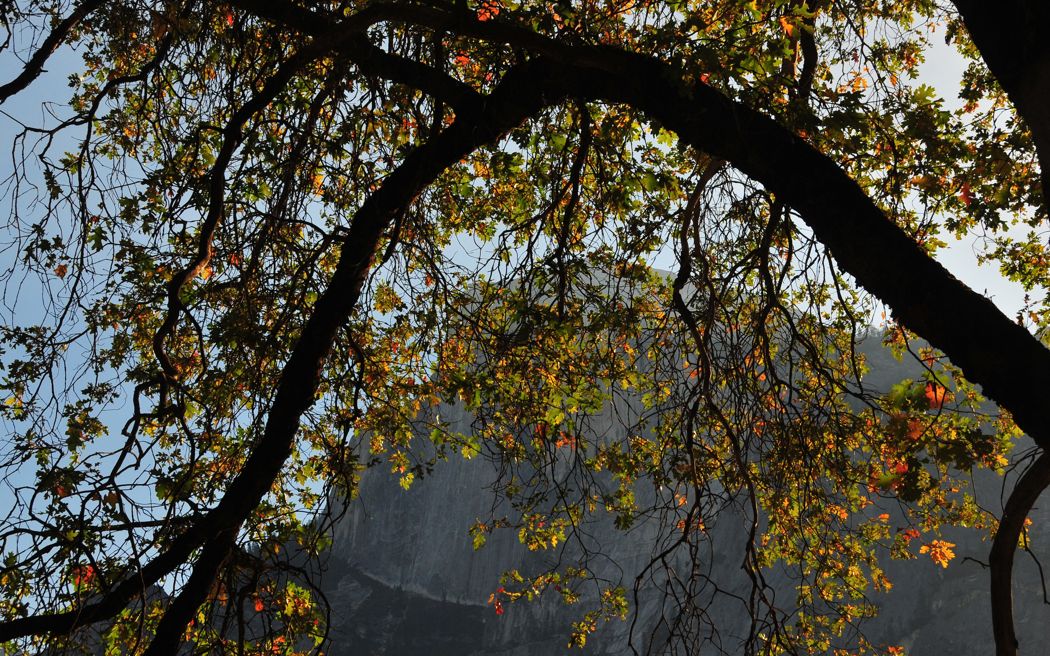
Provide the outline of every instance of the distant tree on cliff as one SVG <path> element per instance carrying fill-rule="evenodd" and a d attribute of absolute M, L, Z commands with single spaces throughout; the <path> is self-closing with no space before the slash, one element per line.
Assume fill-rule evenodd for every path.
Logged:
<path fill-rule="evenodd" d="M 826 652 L 856 620 L 872 613 L 863 591 L 890 587 L 877 563 L 883 551 L 952 566 L 952 545 L 937 532 L 951 523 L 978 527 L 995 536 L 989 559 L 999 654 L 1014 654 L 1009 574 L 1029 509 L 1050 480 L 1049 350 L 1037 339 L 1049 323 L 1046 183 L 1050 162 L 1050 5 L 1039 0 L 855 0 L 500 0 L 12 1 L 3 4 L 5 79 L 0 101 L 45 95 L 57 119 L 5 136 L 16 164 L 5 188 L 3 375 L 5 513 L 0 535 L 0 638 L 7 653 L 69 648 L 98 628 L 114 653 L 174 654 L 187 641 L 199 652 L 286 653 L 324 637 L 323 602 L 296 576 L 278 576 L 325 547 L 325 495 L 351 493 L 362 466 L 385 466 L 409 485 L 442 458 L 484 454 L 508 465 L 501 489 L 521 512 L 503 522 L 532 549 L 559 549 L 589 513 L 613 513 L 625 529 L 642 514 L 661 513 L 670 550 L 697 554 L 711 513 L 737 503 L 752 523 L 745 566 L 754 584 L 747 652 Z M 1015 318 L 956 280 L 932 258 L 947 238 L 983 236 L 983 256 L 1031 293 Z M 857 341 L 873 322 L 904 357 L 915 357 L 925 373 L 886 392 L 865 388 Z M 932 38 L 950 42 L 968 63 L 955 109 L 918 75 Z M 1001 513 L 980 507 L 960 483 L 976 467 L 1003 472 L 1011 463 L 1025 467 Z M 427 428 L 435 451 L 413 448 L 421 410 L 443 402 L 462 402 L 478 414 L 477 431 L 456 435 L 435 418 Z M 623 441 L 596 434 L 585 420 L 621 393 L 639 401 Z M 509 584 L 492 600 L 496 607 L 540 591 L 572 598 L 576 579 L 570 570 Z M 791 605 L 764 595 L 763 567 L 776 563 L 797 569 L 802 583 Z M 622 591 L 612 587 L 576 626 L 578 643 L 601 618 L 629 613 Z M 680 577 L 682 637 L 704 610 L 690 605 L 705 581 Z M 61 92 L 38 79 L 53 60 L 79 62 Z M 633 494 L 640 483 L 666 489 L 666 506 L 643 508 Z M 1039 454 L 1013 453 L 1021 431 L 1034 439 Z M 903 520 L 873 510 L 896 499 L 907 509 Z M 544 476 L 557 462 L 571 464 L 571 478 Z M 1009 415 L 983 416 L 982 393 Z M 860 643 L 853 648 L 894 653 L 896 646 Z M 478 544 L 497 526 L 472 527 Z M 651 272 L 664 261 L 671 278 Z"/>

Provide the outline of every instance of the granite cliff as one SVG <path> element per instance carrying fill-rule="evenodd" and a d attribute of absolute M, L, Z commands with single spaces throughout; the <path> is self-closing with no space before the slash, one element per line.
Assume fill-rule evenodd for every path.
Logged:
<path fill-rule="evenodd" d="M 555 598 L 508 605 L 501 615 L 487 602 L 505 570 L 538 571 L 560 556 L 578 557 L 580 552 L 529 552 L 511 531 L 496 532 L 483 549 L 475 551 L 467 528 L 478 519 L 500 514 L 489 486 L 499 473 L 493 463 L 483 458 L 467 460 L 452 458 L 405 491 L 381 466 L 364 473 L 358 496 L 335 526 L 334 544 L 322 582 L 332 608 L 331 656 L 387 654 L 436 656 L 498 654 L 509 656 L 535 656 L 567 652 L 566 642 L 576 611 Z M 872 593 L 871 599 L 881 607 L 880 616 L 859 627 L 874 644 L 903 646 L 913 656 L 931 656 L 948 653 L 963 656 L 993 653 L 985 562 L 990 543 L 977 532 L 959 529 L 944 533 L 956 546 L 957 559 L 945 570 L 925 558 L 884 563 L 894 590 L 885 594 Z M 711 538 L 702 573 L 723 592 L 700 601 L 707 609 L 706 628 L 691 636 L 691 645 L 669 653 L 741 653 L 750 620 L 745 601 L 749 582 L 741 567 L 744 526 L 739 516 L 725 511 L 708 528 Z M 660 590 L 667 580 L 650 573 L 640 587 L 628 621 L 603 624 L 582 651 L 586 654 L 631 654 L 662 645 L 674 622 L 676 603 Z M 626 534 L 605 520 L 586 526 L 590 572 L 632 588 L 660 548 L 655 522 L 642 522 Z M 1036 560 L 1021 552 L 1015 571 L 1015 600 L 1022 655 L 1050 655 L 1050 616 Z M 883 388 L 907 374 L 886 352 L 869 353 L 874 373 L 867 382 Z M 1001 509 L 1001 480 L 988 474 L 973 481 L 979 498 L 993 511 Z M 788 607 L 793 596 L 791 575 L 785 571 L 766 572 L 769 586 Z M 1043 505 L 1034 512 L 1033 542 L 1037 547 L 1050 543 L 1050 510 Z M 444 419 L 467 431 L 473 418 L 461 408 L 443 408 Z"/>

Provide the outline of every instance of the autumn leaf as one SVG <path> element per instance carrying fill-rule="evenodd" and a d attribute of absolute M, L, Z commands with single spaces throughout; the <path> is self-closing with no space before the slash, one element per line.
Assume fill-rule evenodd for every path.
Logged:
<path fill-rule="evenodd" d="M 482 22 L 491 20 L 499 14 L 500 10 L 499 4 L 493 0 L 484 0 L 477 11 L 477 19 Z"/>
<path fill-rule="evenodd" d="M 866 590 L 890 588 L 874 564 L 887 540 L 901 557 L 927 556 L 945 568 L 956 545 L 933 538 L 954 523 L 992 523 L 965 494 L 962 464 L 1004 470 L 1017 427 L 950 407 L 975 392 L 956 370 L 920 348 L 926 371 L 871 407 L 838 398 L 864 375 L 868 316 L 885 272 L 922 272 L 924 287 L 955 290 L 911 248 L 886 252 L 855 217 L 874 212 L 905 229 L 892 244 L 928 246 L 1014 217 L 1044 215 L 1034 153 L 1010 156 L 1032 136 L 1010 122 L 982 127 L 984 111 L 1011 109 L 990 75 L 965 76 L 966 118 L 923 80 L 924 30 L 939 16 L 870 2 L 844 3 L 829 12 L 801 3 L 542 2 L 430 3 L 419 17 L 413 2 L 388 0 L 399 26 L 362 32 L 361 48 L 308 36 L 296 20 L 338 25 L 355 14 L 354 3 L 299 3 L 292 13 L 221 0 L 200 17 L 180 11 L 178 3 L 42 3 L 37 12 L 7 16 L 29 43 L 46 43 L 48 31 L 82 54 L 71 66 L 72 112 L 63 140 L 90 145 L 43 169 L 29 158 L 23 174 L 62 215 L 18 210 L 20 185 L 8 185 L 8 243 L 23 245 L 7 269 L 12 308 L 22 263 L 60 288 L 70 274 L 85 286 L 64 312 L 28 329 L 13 315 L 2 333 L 7 451 L 11 481 L 36 480 L 41 500 L 10 516 L 1 530 L 35 548 L 0 577 L 0 606 L 63 613 L 71 586 L 143 568 L 126 540 L 158 545 L 156 523 L 179 509 L 212 507 L 242 479 L 255 493 L 236 500 L 236 519 L 273 565 L 279 551 L 316 550 L 310 516 L 325 511 L 327 487 L 350 498 L 364 466 L 343 446 L 357 434 L 405 488 L 430 470 L 430 457 L 488 454 L 506 462 L 488 482 L 514 512 L 470 531 L 477 549 L 496 528 L 519 527 L 528 550 L 555 549 L 586 523 L 610 513 L 624 531 L 650 510 L 663 536 L 701 531 L 721 510 L 695 491 L 736 488 L 769 519 L 755 528 L 761 556 L 798 566 L 808 630 L 748 635 L 757 648 L 811 653 L 842 642 Z M 907 350 L 906 329 L 941 326 L 965 345 L 969 324 L 990 319 L 982 304 L 914 289 L 890 297 L 886 343 Z M 302 601 L 265 584 L 240 599 L 257 613 L 251 648 L 259 652 L 323 632 Z M 1037 296 L 1050 285 L 1050 256 L 1042 242 L 1002 234 L 986 254 Z M 1045 349 L 1037 342 L 1019 359 L 992 339 L 980 346 L 1010 370 L 996 395 L 1005 410 L 1023 399 Z M 191 513 L 172 535 L 186 555 L 213 541 L 215 526 Z M 129 445 L 150 444 L 148 458 L 121 448 L 116 425 L 84 430 L 80 415 L 128 417 Z M 556 586 L 519 580 L 489 597 L 495 612 Z M 681 281 L 647 271 L 654 253 L 679 253 Z M 796 202 L 797 168 L 832 201 Z M 513 62 L 544 59 L 556 76 L 510 74 Z M 152 584 L 181 593 L 178 558 Z M 116 614 L 110 636 L 135 634 L 140 616 Z M 181 638 L 189 644 L 217 629 L 200 615 Z M 575 625 L 575 643 L 582 644 L 611 606 Z M 856 280 L 824 270 L 821 240 Z M 68 367 L 115 381 L 82 385 L 59 369 Z M 444 402 L 460 405 L 477 420 L 451 425 Z M 119 542 L 107 537 L 126 514 L 141 517 Z M 227 558 L 215 580 L 237 580 L 241 562 Z M 846 579 L 842 589 L 822 588 L 822 571 Z M 1050 313 L 1032 312 L 1032 329 L 1046 329 Z M 929 221 L 891 213 L 914 204 Z M 507 340 L 508 328 L 523 324 L 528 340 Z M 55 533 L 35 536 L 37 511 Z M 640 120 L 655 110 L 664 128 L 652 129 Z M 981 64 L 976 48 L 965 48 L 967 65 Z M 597 474 L 612 485 L 578 486 Z M 876 504 L 893 496 L 892 514 Z M 698 110 L 705 129 L 689 128 Z"/>
<path fill-rule="evenodd" d="M 953 549 L 956 544 L 941 540 L 933 540 L 928 544 L 920 547 L 920 554 L 928 554 L 933 562 L 940 565 L 944 568 L 947 568 L 949 561 L 956 557 Z"/>
<path fill-rule="evenodd" d="M 95 579 L 96 571 L 93 565 L 88 564 L 75 566 L 72 571 L 72 580 L 75 587 L 79 588 L 88 585 Z"/>
<path fill-rule="evenodd" d="M 564 431 L 559 431 L 558 438 L 555 443 L 556 448 L 568 448 L 575 449 L 577 445 L 576 437 L 567 433 Z"/>
<path fill-rule="evenodd" d="M 497 591 L 491 594 L 488 599 L 488 604 L 493 606 L 495 611 L 496 615 L 502 615 L 505 613 L 503 604 L 500 598 L 500 595 L 507 594 L 505 588 L 501 586 L 497 590 Z"/>
<path fill-rule="evenodd" d="M 925 427 L 922 422 L 916 419 L 907 419 L 907 434 L 910 439 L 915 440 L 919 440 L 925 431 Z"/>
<path fill-rule="evenodd" d="M 950 392 L 944 387 L 931 382 L 926 384 L 925 391 L 925 398 L 927 399 L 930 409 L 941 409 L 945 403 L 950 400 Z"/>

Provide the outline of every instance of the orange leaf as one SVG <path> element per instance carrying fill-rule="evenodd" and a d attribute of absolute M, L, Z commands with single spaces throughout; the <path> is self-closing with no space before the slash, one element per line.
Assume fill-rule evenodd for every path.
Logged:
<path fill-rule="evenodd" d="M 66 264 L 60 264 L 54 268 L 54 273 L 60 278 L 64 278 L 68 271 L 68 268 Z"/>
<path fill-rule="evenodd" d="M 928 553 L 933 562 L 940 565 L 944 568 L 947 568 L 949 561 L 954 558 L 955 554 L 953 549 L 956 545 L 947 541 L 937 540 L 933 540 L 927 545 L 920 546 L 920 554 Z"/>
<path fill-rule="evenodd" d="M 477 19 L 482 22 L 491 20 L 499 14 L 500 8 L 498 3 L 493 0 L 485 0 L 481 5 L 477 11 Z"/>
<path fill-rule="evenodd" d="M 921 421 L 910 419 L 907 422 L 907 434 L 910 439 L 915 440 L 920 439 L 924 432 L 925 428 Z"/>
<path fill-rule="evenodd" d="M 943 407 L 944 403 L 950 399 L 950 394 L 946 388 L 931 382 L 926 384 L 925 391 L 925 396 L 931 409 L 939 409 Z"/>

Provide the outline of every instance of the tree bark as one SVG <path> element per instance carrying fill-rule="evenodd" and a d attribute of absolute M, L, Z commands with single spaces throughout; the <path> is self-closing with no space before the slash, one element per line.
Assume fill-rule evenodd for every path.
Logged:
<path fill-rule="evenodd" d="M 1012 574 L 1015 553 L 1028 515 L 1040 495 L 1050 484 L 1050 454 L 1044 452 L 1018 480 L 1004 508 L 989 557 L 991 599 L 993 627 L 997 656 L 1016 656 L 1019 647 L 1014 628 L 1012 594 Z"/>
<path fill-rule="evenodd" d="M 233 0 L 240 7 L 309 33 L 339 25 L 360 31 L 379 19 L 411 23 L 506 44 L 545 58 L 507 76 L 495 93 L 476 104 L 468 91 L 417 68 L 406 68 L 351 40 L 335 47 L 346 55 L 370 60 L 378 75 L 422 76 L 415 83 L 456 99 L 462 107 L 453 126 L 410 155 L 359 210 L 352 223 L 333 278 L 317 304 L 281 376 L 262 437 L 216 507 L 135 576 L 124 581 L 101 602 L 69 613 L 47 614 L 0 623 L 0 641 L 36 633 L 65 631 L 112 616 L 143 589 L 183 562 L 203 544 L 188 586 L 164 619 L 150 653 L 175 653 L 179 631 L 203 601 L 207 582 L 222 564 L 233 540 L 215 537 L 234 535 L 273 484 L 290 453 L 302 413 L 313 404 L 323 364 L 337 332 L 354 309 L 376 250 L 391 220 L 448 166 L 565 96 L 629 104 L 698 149 L 725 160 L 772 191 L 778 199 L 796 210 L 838 262 L 860 285 L 892 308 L 899 321 L 943 351 L 1045 449 L 1050 448 L 1050 404 L 1045 403 L 1045 375 L 1050 369 L 1050 351 L 986 299 L 958 281 L 897 226 L 835 162 L 767 116 L 685 76 L 681 69 L 656 59 L 609 47 L 570 45 L 500 21 L 478 22 L 470 12 L 450 13 L 426 7 L 375 3 L 345 21 L 336 21 L 289 4 Z M 1002 48 L 1005 37 L 974 29 L 975 40 L 1032 130 L 1041 154 L 1050 151 L 1050 105 L 1041 101 L 1050 82 L 1050 60 L 1038 43 L 1024 42 L 1022 51 L 1033 55 L 1033 69 L 1019 65 Z M 968 24 L 982 21 L 995 11 L 979 0 L 955 0 Z M 1046 6 L 1014 0 L 1015 21 L 1045 18 Z M 161 635 L 177 637 L 170 646 L 160 644 Z M 1015 501 L 1019 509 L 1027 502 L 1027 496 Z"/>
<path fill-rule="evenodd" d="M 1050 35 L 1050 2 L 1043 0 L 952 0 L 960 13 L 971 38 L 991 71 L 1032 133 L 1041 169 L 1044 211 L 1050 212 L 1050 200 L 1047 196 L 1050 191 Z"/>

